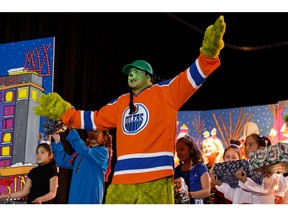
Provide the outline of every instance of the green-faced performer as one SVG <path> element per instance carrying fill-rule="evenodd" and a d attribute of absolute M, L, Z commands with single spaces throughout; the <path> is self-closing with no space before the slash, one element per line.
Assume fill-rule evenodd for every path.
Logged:
<path fill-rule="evenodd" d="M 104 130 L 116 128 L 116 145 L 117 161 L 114 168 L 114 173 L 112 181 L 107 190 L 106 203 L 133 204 L 170 204 L 174 203 L 173 185 L 174 151 L 175 147 L 177 115 L 178 111 L 181 107 L 198 89 L 208 76 L 220 66 L 219 53 L 224 46 L 223 37 L 226 26 L 223 15 L 216 20 L 215 25 L 210 25 L 206 30 L 199 56 L 187 69 L 180 73 L 173 79 L 157 83 L 153 86 L 153 70 L 150 64 L 143 60 L 137 60 L 123 67 L 123 73 L 128 77 L 128 84 L 131 89 L 131 93 L 124 94 L 113 100 L 99 110 L 92 111 L 76 110 L 56 93 L 51 93 L 47 95 L 42 94 L 38 100 L 39 105 L 34 110 L 37 115 L 44 116 L 55 119 L 61 119 L 65 125 L 71 125 L 75 128 L 89 130 Z"/>

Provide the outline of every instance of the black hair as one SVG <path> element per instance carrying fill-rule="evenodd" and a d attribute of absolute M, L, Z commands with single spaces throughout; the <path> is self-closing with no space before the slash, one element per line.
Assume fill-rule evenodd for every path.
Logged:
<path fill-rule="evenodd" d="M 52 155 L 52 158 L 50 159 L 50 163 L 55 163 L 55 160 L 53 152 L 51 146 L 47 143 L 41 143 L 37 146 L 36 151 L 37 154 L 37 150 L 41 147 L 45 148 L 44 149 L 48 151 L 48 154 L 49 156 Z"/>
<path fill-rule="evenodd" d="M 231 139 L 230 140 L 230 144 L 232 145 L 241 146 L 241 142 L 239 140 Z"/>
<path fill-rule="evenodd" d="M 136 108 L 133 102 L 133 95 L 134 95 L 132 91 L 132 88 L 130 91 L 130 97 L 129 106 L 130 110 L 129 114 L 131 114 L 136 111 Z"/>
<path fill-rule="evenodd" d="M 254 133 L 249 135 L 245 138 L 247 139 L 247 137 L 251 137 L 257 142 L 259 146 L 263 147 L 267 147 L 271 145 L 271 142 L 269 138 L 265 136 L 261 136 L 258 134 Z"/>
<path fill-rule="evenodd" d="M 134 96 L 132 89 L 130 89 L 130 96 L 129 107 L 130 111 L 129 114 L 131 114 L 136 111 L 136 108 L 133 102 L 133 94 Z M 154 79 L 153 74 L 152 74 L 148 72 L 143 70 L 145 73 L 145 75 L 149 75 L 151 79 L 151 83 L 153 83 Z"/>
<path fill-rule="evenodd" d="M 165 78 L 164 78 L 157 75 L 148 73 L 146 71 L 146 76 L 147 74 L 150 75 L 151 79 L 151 82 L 154 83 L 158 83 L 163 81 L 170 80 Z"/>
<path fill-rule="evenodd" d="M 149 75 L 151 79 L 151 83 L 154 83 L 154 75 L 146 71 L 144 71 L 145 73 L 145 75 Z"/>
<path fill-rule="evenodd" d="M 195 164 L 204 163 L 204 161 L 202 153 L 198 146 L 195 143 L 192 137 L 188 135 L 185 135 L 185 136 L 178 139 L 177 142 L 182 142 L 186 144 L 189 147 L 190 151 L 190 156 L 192 160 L 192 163 Z M 180 163 L 181 164 L 182 164 L 181 160 Z"/>
<path fill-rule="evenodd" d="M 261 138 L 265 143 L 267 147 L 271 145 L 272 144 L 269 138 L 265 136 L 261 136 Z"/>

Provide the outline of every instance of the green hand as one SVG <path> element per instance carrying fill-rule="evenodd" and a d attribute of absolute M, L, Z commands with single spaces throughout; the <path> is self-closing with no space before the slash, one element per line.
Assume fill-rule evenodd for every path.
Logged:
<path fill-rule="evenodd" d="M 60 95 L 56 93 L 50 93 L 46 95 L 45 94 L 41 94 L 37 101 L 40 105 L 41 106 L 35 106 L 33 109 L 35 114 L 37 115 L 46 117 L 57 120 L 60 120 L 60 118 L 68 109 L 72 107 L 70 103 L 62 99 Z"/>
<path fill-rule="evenodd" d="M 206 30 L 204 35 L 204 39 L 202 43 L 202 48 L 201 46 L 200 51 L 204 56 L 209 57 L 215 57 L 219 55 L 220 51 L 224 46 L 223 36 L 225 32 L 226 26 L 226 24 L 224 20 L 224 16 L 221 15 L 216 21 L 214 24 L 215 25 L 210 25 Z"/>

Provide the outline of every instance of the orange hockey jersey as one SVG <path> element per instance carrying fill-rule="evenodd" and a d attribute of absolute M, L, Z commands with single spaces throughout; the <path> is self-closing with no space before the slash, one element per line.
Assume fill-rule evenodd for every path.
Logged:
<path fill-rule="evenodd" d="M 197 60 L 187 69 L 173 79 L 155 84 L 150 86 L 133 96 L 134 105 L 138 108 L 130 115 L 129 110 L 130 93 L 123 94 L 103 107 L 98 111 L 90 111 L 76 110 L 72 108 L 61 116 L 62 121 L 66 124 L 70 124 L 79 129 L 92 130 L 100 129 L 99 130 L 116 128 L 116 145 L 117 161 L 114 168 L 114 174 L 112 180 L 112 184 L 133 184 L 146 182 L 170 176 L 173 176 L 174 160 L 174 148 L 176 136 L 176 132 L 177 114 L 182 105 L 193 95 L 205 80 L 220 64 L 219 58 L 206 58 L 201 53 Z"/>

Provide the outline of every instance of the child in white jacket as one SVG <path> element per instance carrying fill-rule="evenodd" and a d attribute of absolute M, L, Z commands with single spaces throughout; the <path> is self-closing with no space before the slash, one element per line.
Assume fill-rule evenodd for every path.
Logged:
<path fill-rule="evenodd" d="M 217 178 L 211 179 L 216 186 L 217 190 L 223 193 L 226 198 L 232 201 L 233 204 L 275 204 L 275 200 L 274 196 L 276 191 L 275 190 L 275 186 L 278 185 L 278 178 L 276 174 L 271 175 L 273 176 L 263 178 L 262 185 L 259 185 L 252 180 L 251 178 L 247 177 L 246 172 L 239 169 L 235 175 L 238 180 L 239 178 L 238 186 L 240 187 L 234 188 L 230 187 L 228 183 L 223 183 L 219 180 Z"/>
<path fill-rule="evenodd" d="M 283 202 L 282 200 L 281 205 L 282 203 L 284 204 L 288 204 L 288 175 L 287 173 L 285 174 L 279 174 L 279 181 L 277 189 L 277 191 L 276 195 L 281 198 L 283 198 Z"/>
<path fill-rule="evenodd" d="M 238 185 L 240 187 L 234 188 L 230 187 L 228 183 L 224 183 L 217 179 L 217 176 L 211 176 L 211 180 L 216 186 L 217 190 L 223 193 L 226 198 L 231 200 L 233 204 L 242 204 L 246 203 L 255 204 L 275 204 L 275 198 L 276 190 L 274 189 L 284 190 L 285 186 L 278 188 L 279 179 L 279 175 L 275 174 L 265 175 L 262 181 L 262 184 L 260 185 L 253 181 L 251 178 L 247 177 L 247 173 L 241 169 L 235 173 L 236 178 L 239 180 Z M 267 137 L 262 137 L 257 134 L 252 134 L 247 136 L 245 142 L 245 152 L 248 156 L 250 152 L 254 152 L 259 148 L 266 147 L 267 145 L 271 145 L 271 143 Z"/>

